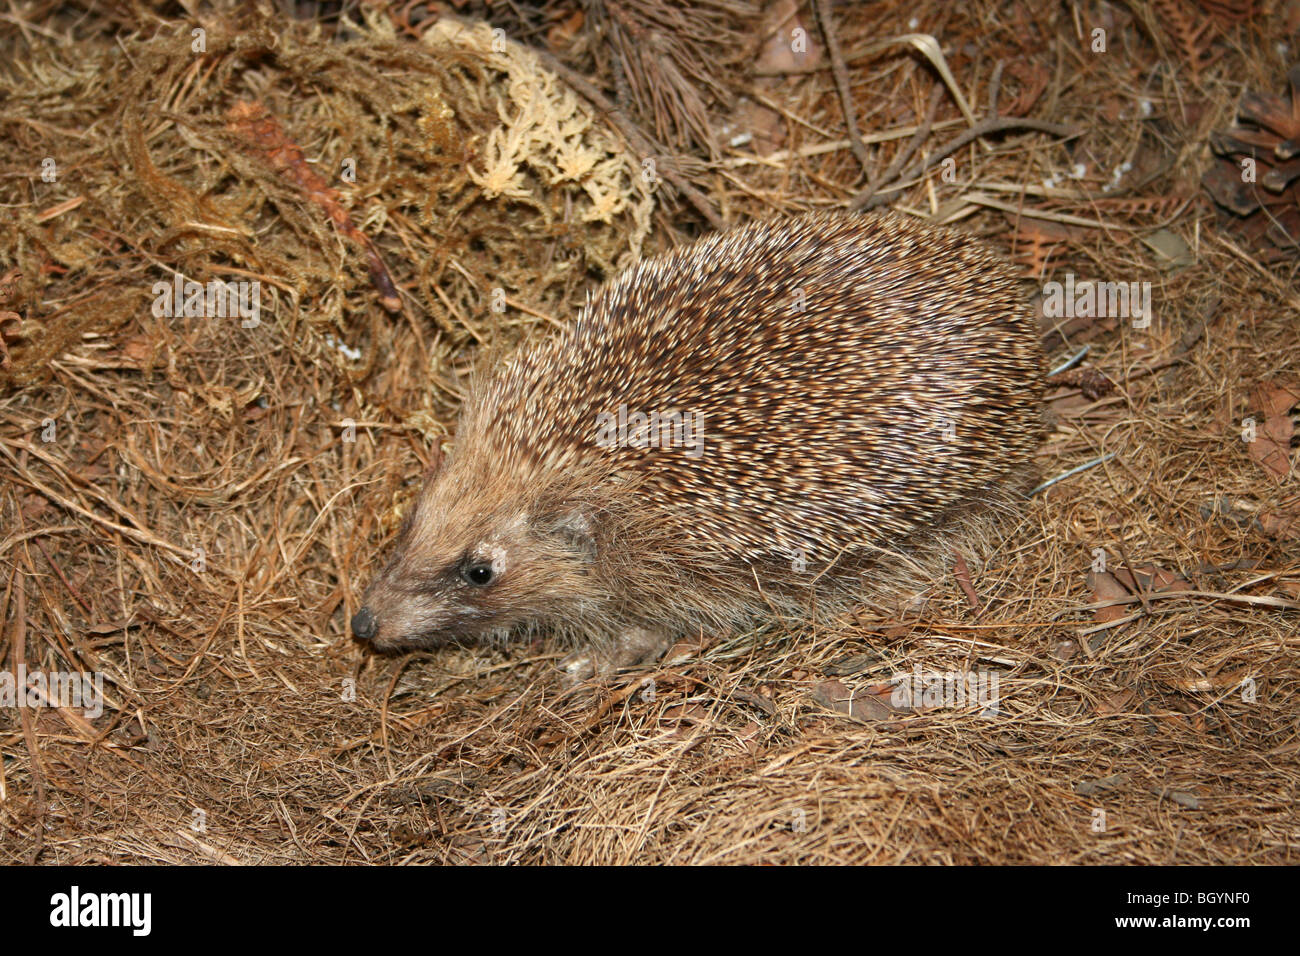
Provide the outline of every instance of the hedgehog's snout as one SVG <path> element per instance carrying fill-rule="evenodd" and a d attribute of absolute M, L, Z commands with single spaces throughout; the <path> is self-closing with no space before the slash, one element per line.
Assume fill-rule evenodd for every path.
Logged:
<path fill-rule="evenodd" d="M 404 613 L 406 609 L 381 600 L 375 606 L 369 600 L 351 618 L 351 630 L 355 639 L 363 643 L 375 652 L 384 653 L 411 650 L 421 646 L 430 646 L 436 643 L 437 628 L 412 622 L 411 615 Z"/>
<path fill-rule="evenodd" d="M 391 583 L 391 567 L 378 575 L 363 594 L 361 607 L 352 615 L 350 624 L 353 637 L 374 651 L 383 653 L 395 650 L 407 642 L 414 625 L 411 613 L 413 609 L 409 597 L 395 589 Z"/>
<path fill-rule="evenodd" d="M 386 654 L 436 647 L 460 636 L 467 628 L 466 609 L 454 587 L 438 587 L 423 577 L 411 578 L 400 561 L 395 561 L 376 576 L 362 597 L 361 606 L 352 616 L 350 624 L 353 637 L 373 651 Z"/>
<path fill-rule="evenodd" d="M 351 630 L 354 638 L 376 652 L 385 653 L 408 650 L 437 643 L 434 639 L 442 629 L 443 619 L 435 607 L 427 607 L 403 595 L 396 595 L 381 582 L 375 582 L 363 599 L 363 604 L 351 618 Z"/>
<path fill-rule="evenodd" d="M 357 639 L 368 642 L 374 637 L 377 631 L 377 622 L 375 617 L 368 607 L 363 607 L 351 618 L 351 627 L 353 634 Z"/>

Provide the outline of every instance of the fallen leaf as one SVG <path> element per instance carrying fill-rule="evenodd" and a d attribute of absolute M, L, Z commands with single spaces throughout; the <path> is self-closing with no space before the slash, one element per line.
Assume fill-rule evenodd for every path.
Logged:
<path fill-rule="evenodd" d="M 1121 689 L 1108 695 L 1098 702 L 1095 709 L 1098 716 L 1111 716 L 1128 712 L 1131 704 L 1136 698 L 1136 692 L 1131 689 Z"/>
<path fill-rule="evenodd" d="M 583 26 L 585 17 L 584 11 L 580 8 L 574 10 L 568 17 L 552 26 L 548 32 L 547 37 L 548 46 L 556 50 L 568 47 L 572 42 Z"/>
<path fill-rule="evenodd" d="M 1062 661 L 1068 661 L 1074 658 L 1078 653 L 1080 649 L 1079 644 L 1073 640 L 1062 640 L 1057 643 L 1052 652 L 1052 656 Z"/>
<path fill-rule="evenodd" d="M 1092 589 L 1092 603 L 1099 603 L 1128 597 L 1130 593 L 1119 581 L 1108 572 L 1091 572 L 1088 576 L 1088 582 Z M 1120 604 L 1096 609 L 1093 618 L 1099 623 L 1108 623 L 1119 619 L 1131 613 L 1126 605 Z"/>
<path fill-rule="evenodd" d="M 1300 385 L 1270 381 L 1256 387 L 1254 402 L 1268 418 L 1286 414 L 1300 403 Z"/>
<path fill-rule="evenodd" d="M 828 709 L 864 721 L 888 720 L 897 716 L 895 709 L 888 703 L 888 699 L 868 693 L 865 689 L 857 690 L 852 689 L 840 681 L 827 681 L 813 686 L 810 696 L 815 702 Z"/>
<path fill-rule="evenodd" d="M 1280 479 L 1288 478 L 1292 470 L 1290 445 L 1295 432 L 1295 427 L 1287 413 L 1300 402 L 1300 385 L 1269 380 L 1257 386 L 1252 395 L 1252 407 L 1258 409 L 1264 417 L 1263 422 L 1257 425 L 1254 440 L 1247 444 L 1248 455 L 1269 473 Z"/>
<path fill-rule="evenodd" d="M 1115 579 L 1131 592 L 1160 592 L 1192 589 L 1191 583 L 1177 572 L 1164 569 L 1149 564 L 1139 566 L 1131 570 L 1127 568 L 1117 569 L 1114 573 Z"/>
<path fill-rule="evenodd" d="M 125 357 L 138 365 L 142 365 L 148 359 L 153 347 L 153 343 L 150 337 L 141 335 L 130 338 L 123 345 L 121 351 Z"/>
<path fill-rule="evenodd" d="M 1196 260 L 1187 242 L 1176 233 L 1168 229 L 1162 229 L 1146 237 L 1141 237 L 1141 241 L 1155 252 L 1164 261 L 1160 264 L 1167 270 L 1177 270 L 1192 265 Z"/>

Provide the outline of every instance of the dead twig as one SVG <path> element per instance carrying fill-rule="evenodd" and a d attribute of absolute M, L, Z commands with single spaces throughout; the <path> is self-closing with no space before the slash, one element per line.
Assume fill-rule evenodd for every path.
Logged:
<path fill-rule="evenodd" d="M 388 312 L 396 314 L 402 311 L 400 295 L 374 241 L 355 225 L 350 215 L 341 205 L 338 194 L 307 162 L 301 148 L 291 141 L 276 117 L 271 115 L 259 104 L 240 100 L 230 109 L 228 126 L 261 154 L 265 162 L 286 179 L 294 184 L 313 202 L 322 207 L 341 232 L 361 245 L 366 253 L 370 277 L 379 294 L 379 302 Z"/>
<path fill-rule="evenodd" d="M 882 193 L 896 191 L 961 148 L 978 139 L 995 133 L 1016 129 L 1036 130 L 1065 138 L 1077 136 L 1079 132 L 1068 126 L 1030 118 L 1005 117 L 990 117 L 976 124 L 936 152 L 912 165 L 892 183 L 881 186 L 882 195 L 873 194 L 866 189 L 856 194 L 847 206 L 852 210 L 872 209 L 888 201 Z"/>
<path fill-rule="evenodd" d="M 819 23 L 826 43 L 851 145 L 851 149 L 864 171 L 869 171 L 870 159 L 857 127 L 856 114 L 849 81 L 848 73 L 832 20 L 829 0 L 817 0 L 816 6 Z"/>
<path fill-rule="evenodd" d="M 904 148 L 900 150 L 883 174 L 878 177 L 873 175 L 863 193 L 865 195 L 864 204 L 873 197 L 880 182 L 891 183 L 895 181 L 899 171 L 912 157 L 921 144 L 930 135 L 937 112 L 938 105 L 942 98 L 943 87 L 936 87 L 932 94 L 926 116 Z"/>

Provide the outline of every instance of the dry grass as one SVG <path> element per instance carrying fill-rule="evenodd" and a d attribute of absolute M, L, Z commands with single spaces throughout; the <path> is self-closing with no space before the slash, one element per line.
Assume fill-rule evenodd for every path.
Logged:
<path fill-rule="evenodd" d="M 1000 59 L 1000 110 L 1072 126 L 1075 139 L 1015 132 L 956 151 L 956 184 L 934 172 L 889 193 L 891 204 L 980 230 L 1017 257 L 1034 283 L 1064 276 L 1153 283 L 1154 324 L 1143 330 L 1123 320 L 1044 321 L 1054 363 L 1088 342 L 1087 364 L 1114 385 L 1095 399 L 1058 387 L 1041 471 L 1053 476 L 1106 453 L 1115 457 L 1036 496 L 1011 532 L 963 544 L 979 614 L 953 572 L 932 580 L 915 600 L 864 606 L 854 619 L 740 636 L 709 634 L 662 664 L 589 694 L 561 695 L 550 644 L 374 660 L 354 646 L 345 627 L 432 443 L 450 434 L 463 376 L 494 347 L 542 333 L 639 242 L 632 208 L 603 225 L 580 222 L 584 191 L 529 170 L 533 204 L 490 196 L 465 173 L 485 155 L 502 76 L 474 56 L 432 58 L 407 36 L 317 34 L 307 24 L 211 21 L 205 58 L 169 6 L 138 27 L 21 4 L 0 25 L 0 44 L 26 51 L 0 78 L 0 273 L 20 269 L 13 370 L 0 379 L 0 660 L 15 668 L 104 673 L 105 712 L 0 708 L 0 860 L 53 862 L 606 862 L 1295 863 L 1300 842 L 1300 508 L 1294 443 L 1276 389 L 1300 383 L 1300 299 L 1293 262 L 1265 267 L 1219 232 L 1197 190 L 1209 131 L 1228 126 L 1240 88 L 1277 89 L 1287 66 L 1264 19 L 1218 27 L 1217 61 L 1189 70 L 1146 9 L 987 2 L 967 11 L 942 3 L 835 9 L 871 169 L 851 153 L 830 69 L 733 80 L 759 104 L 742 108 L 788 151 L 773 160 L 742 144 L 695 180 L 729 220 L 844 203 L 904 151 L 940 80 L 903 46 L 858 56 L 871 41 L 919 29 L 940 34 L 963 95 L 982 113 Z M 359 229 L 374 237 L 404 296 L 404 315 L 386 314 L 368 277 L 365 255 L 226 124 L 236 98 L 262 101 L 335 188 Z M 153 317 L 153 285 L 177 271 L 199 280 L 261 278 L 266 306 L 255 330 L 229 319 Z M 915 670 L 997 673 L 998 709 L 890 707 L 890 679 Z M 1152 565 L 1170 574 L 1108 606 L 1099 552 L 1113 581 Z M 921 155 L 961 132 L 960 112 L 943 97 Z M 1163 228 L 1184 241 L 1188 264 L 1173 270 L 1144 240 Z M 1272 471 L 1240 436 L 1249 415 L 1285 461 Z M 646 250 L 680 240 L 692 216 L 684 207 L 674 221 L 661 214 Z M 1111 54 L 1094 57 L 1079 36 L 1094 21 L 1109 24 Z M 353 186 L 331 174 L 350 156 L 361 173 Z M 60 169 L 55 184 L 39 179 L 45 156 Z M 1100 190 L 1128 162 L 1114 198 Z M 492 311 L 497 286 L 511 307 Z"/>

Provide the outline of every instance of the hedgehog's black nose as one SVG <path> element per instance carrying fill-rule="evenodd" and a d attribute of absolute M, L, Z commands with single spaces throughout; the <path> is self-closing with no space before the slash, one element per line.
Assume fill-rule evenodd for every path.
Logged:
<path fill-rule="evenodd" d="M 376 633 L 376 622 L 373 614 L 368 608 L 362 607 L 353 617 L 351 621 L 351 628 L 354 636 L 361 640 L 369 641 Z"/>

